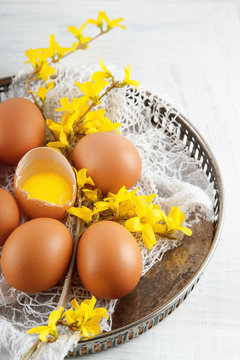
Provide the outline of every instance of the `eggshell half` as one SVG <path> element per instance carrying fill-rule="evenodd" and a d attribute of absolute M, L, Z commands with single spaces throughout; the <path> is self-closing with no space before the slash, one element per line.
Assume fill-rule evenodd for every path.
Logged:
<path fill-rule="evenodd" d="M 64 156 L 55 150 L 47 147 L 40 147 L 29 151 L 20 161 L 16 169 L 14 181 L 14 191 L 17 200 L 25 214 L 32 218 L 43 217 L 48 217 L 58 219 L 63 218 L 67 213 L 67 209 L 74 205 L 77 190 L 76 179 L 74 172 L 70 164 Z M 72 186 L 72 199 L 61 206 L 49 202 L 36 199 L 29 199 L 27 192 L 21 187 L 28 178 L 39 171 L 55 171 L 66 178 Z"/>

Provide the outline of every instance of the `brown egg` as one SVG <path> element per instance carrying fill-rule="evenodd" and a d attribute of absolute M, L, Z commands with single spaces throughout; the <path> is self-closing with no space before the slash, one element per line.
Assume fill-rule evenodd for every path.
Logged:
<path fill-rule="evenodd" d="M 70 258 L 72 253 L 73 245 L 72 239 L 70 233 L 64 224 L 57 220 L 49 218 L 38 218 L 27 222 L 15 229 L 8 238 L 3 247 L 1 258 L 2 271 L 5 278 L 8 283 L 15 288 L 24 292 L 29 293 L 39 292 L 47 289 L 53 287 L 56 283 L 62 279 L 67 269 Z"/>
<path fill-rule="evenodd" d="M 5 242 L 7 238 L 11 233 L 18 225 L 20 220 L 20 212 L 16 201 L 12 195 L 7 191 L 1 188 L 0 189 L 0 246 L 2 246 Z"/>
<path fill-rule="evenodd" d="M 42 145 L 44 141 L 45 131 L 45 123 L 44 118 L 41 112 L 35 104 L 28 100 L 23 98 L 12 98 L 5 101 L 0 104 L 0 161 L 8 165 L 16 165 L 22 156 L 31 149 Z"/>
<path fill-rule="evenodd" d="M 79 276 L 83 284 L 91 293 L 97 297 L 110 299 L 123 297 L 133 290 L 137 284 L 140 278 L 142 270 L 142 260 L 140 250 L 135 239 L 127 229 L 118 223 L 109 221 L 101 221 L 92 225 L 85 231 L 80 240 L 77 252 L 77 268 Z"/>
<path fill-rule="evenodd" d="M 75 166 L 78 170 L 82 168 L 88 168 L 88 175 L 91 176 L 95 183 L 96 187 L 100 188 L 103 193 L 114 192 L 112 193 L 117 193 L 120 188 L 125 185 L 127 189 L 128 189 L 135 185 L 141 174 L 141 159 L 138 151 L 130 141 L 124 137 L 113 132 L 98 132 L 87 135 L 80 140 L 74 150 L 74 156 L 73 158 Z"/>

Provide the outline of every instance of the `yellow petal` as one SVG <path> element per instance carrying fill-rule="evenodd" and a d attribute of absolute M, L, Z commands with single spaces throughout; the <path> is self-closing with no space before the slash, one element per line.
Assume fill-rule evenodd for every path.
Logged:
<path fill-rule="evenodd" d="M 39 334 L 39 339 L 44 342 L 46 342 L 47 338 L 48 334 L 49 336 L 50 330 L 49 328 L 43 331 Z"/>
<path fill-rule="evenodd" d="M 163 235 L 165 235 L 167 231 L 167 229 L 165 224 L 152 224 L 153 231 L 156 233 Z"/>
<path fill-rule="evenodd" d="M 156 243 L 156 237 L 155 235 L 152 227 L 151 224 L 147 223 L 143 225 L 142 231 L 142 235 L 145 246 L 149 249 L 152 249 L 153 247 Z"/>
<path fill-rule="evenodd" d="M 175 230 L 177 230 L 182 231 L 185 235 L 190 236 L 192 235 L 192 230 L 191 229 L 179 226 L 180 227 L 176 227 Z"/>
<path fill-rule="evenodd" d="M 96 213 L 107 210 L 108 208 L 109 210 L 109 204 L 107 202 L 101 201 L 97 201 L 99 202 L 95 202 L 94 207 L 94 213 Z"/>
<path fill-rule="evenodd" d="M 50 329 L 49 328 L 48 326 L 37 326 L 39 327 L 35 327 L 27 331 L 28 334 L 40 333 L 46 330 L 46 329 Z"/>
<path fill-rule="evenodd" d="M 64 309 L 63 307 L 60 307 L 58 310 L 52 311 L 50 315 L 49 314 L 49 318 L 48 325 L 51 326 L 55 325 L 57 321 L 61 318 L 62 315 L 61 315 Z"/>
<path fill-rule="evenodd" d="M 87 189 L 82 189 L 83 192 L 87 198 L 88 199 L 94 202 L 97 202 L 98 200 L 99 195 L 100 197 L 100 189 L 93 189 L 95 190 Z"/>
<path fill-rule="evenodd" d="M 140 221 L 139 217 L 133 217 L 129 219 L 125 222 L 125 227 L 131 232 L 138 232 L 142 231 L 143 227 L 142 223 Z"/>
<path fill-rule="evenodd" d="M 147 212 L 147 204 L 144 198 L 136 196 L 134 198 L 135 207 L 136 211 L 136 215 L 137 214 L 139 218 L 144 217 L 146 216 Z"/>
<path fill-rule="evenodd" d="M 79 305 L 76 299 L 73 299 L 71 302 L 71 304 L 76 311 L 79 307 Z"/>
<path fill-rule="evenodd" d="M 92 217 L 94 214 L 94 212 L 90 209 L 84 206 L 80 207 L 82 208 L 76 207 L 71 207 L 71 208 L 67 210 L 67 212 L 78 217 L 83 220 L 88 224 L 91 223 L 92 219 Z"/>
<path fill-rule="evenodd" d="M 74 26 L 68 26 L 68 30 L 78 39 L 80 38 L 80 35 L 78 29 Z"/>

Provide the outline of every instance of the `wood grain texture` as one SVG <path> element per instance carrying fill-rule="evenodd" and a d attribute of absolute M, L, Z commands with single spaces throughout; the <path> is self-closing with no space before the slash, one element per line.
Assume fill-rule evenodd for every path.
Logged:
<path fill-rule="evenodd" d="M 240 312 L 239 308 L 240 290 L 240 245 L 238 225 L 239 221 L 238 211 L 240 195 L 240 149 L 239 144 L 240 128 L 239 124 L 240 112 L 240 28 L 237 1 L 201 1 L 190 0 L 174 1 L 140 0 L 124 1 L 70 0 L 66 1 L 48 0 L 37 1 L 17 0 L 0 0 L 0 77 L 9 76 L 23 67 L 24 51 L 29 48 L 47 46 L 49 34 L 54 33 L 58 41 L 66 45 L 73 40 L 65 28 L 69 25 L 79 26 L 87 18 L 96 17 L 98 10 L 105 10 L 111 18 L 124 16 L 128 31 L 116 30 L 95 42 L 86 52 L 74 55 L 74 61 L 89 65 L 97 63 L 100 57 L 122 67 L 129 63 L 133 70 L 133 76 L 141 82 L 148 89 L 164 95 L 193 123 L 210 145 L 217 159 L 222 172 L 225 187 L 226 207 L 225 223 L 220 243 L 212 259 L 198 285 L 182 305 L 168 318 L 151 330 L 130 342 L 105 352 L 89 356 L 91 360 L 135 359 L 188 360 L 240 360 Z"/>

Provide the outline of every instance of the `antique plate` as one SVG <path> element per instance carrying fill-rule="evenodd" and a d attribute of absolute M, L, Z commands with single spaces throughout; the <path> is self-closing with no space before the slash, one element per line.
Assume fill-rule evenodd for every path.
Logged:
<path fill-rule="evenodd" d="M 79 342 L 76 348 L 68 354 L 68 358 L 97 352 L 108 349 L 130 340 L 142 334 L 160 322 L 169 315 L 182 303 L 195 287 L 213 254 L 219 240 L 223 222 L 224 203 L 223 198 L 223 185 L 218 165 L 211 150 L 202 137 L 189 121 L 181 115 L 174 111 L 168 115 L 170 122 L 162 121 L 162 115 L 166 115 L 166 109 L 162 105 L 157 120 L 155 114 L 155 108 L 159 99 L 155 98 L 152 102 L 148 101 L 144 105 L 150 108 L 152 116 L 152 124 L 157 127 L 162 127 L 167 134 L 174 132 L 187 148 L 191 157 L 197 160 L 206 175 L 209 182 L 213 184 L 214 192 L 214 213 L 215 219 L 214 223 L 204 222 L 194 225 L 191 239 L 185 236 L 180 246 L 169 251 L 165 254 L 161 262 L 155 264 L 150 270 L 140 281 L 137 287 L 127 296 L 119 300 L 113 315 L 112 331 L 105 333 L 93 338 Z M 0 79 L 0 92 L 6 91 L 11 81 L 11 77 Z"/>

